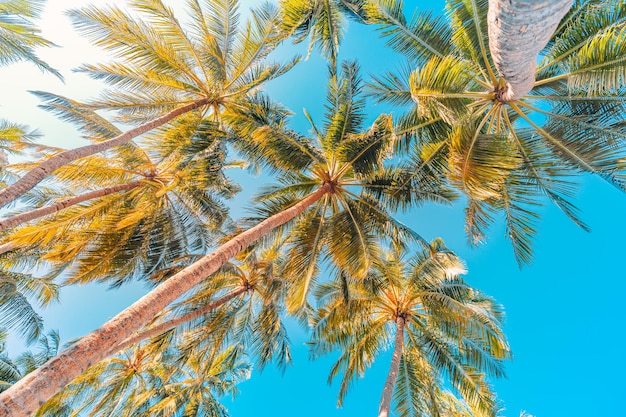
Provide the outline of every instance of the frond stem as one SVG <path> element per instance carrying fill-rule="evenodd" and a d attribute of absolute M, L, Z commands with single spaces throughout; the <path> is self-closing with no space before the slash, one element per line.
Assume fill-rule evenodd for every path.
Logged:
<path fill-rule="evenodd" d="M 552 112 L 541 109 L 523 102 L 524 101 L 518 101 L 518 105 L 543 114 L 557 119 L 576 124 L 584 126 L 589 129 L 603 132 L 611 135 L 622 136 L 624 135 L 621 132 L 610 129 L 602 128 L 590 123 L 580 121 L 575 118 L 566 116 Z"/>
<path fill-rule="evenodd" d="M 486 48 L 484 42 L 484 37 L 480 25 L 479 16 L 475 0 L 471 0 L 472 11 L 475 28 L 477 32 L 481 52 L 484 63 L 487 70 L 490 78 L 493 85 L 497 85 L 498 79 L 492 69 L 487 55 Z"/>
<path fill-rule="evenodd" d="M 588 171 L 593 173 L 597 173 L 597 170 L 590 165 L 576 154 L 569 149 L 557 139 L 555 138 L 535 123 L 513 102 L 507 103 L 524 119 L 534 128 L 546 139 L 550 141 L 565 153 L 573 157 L 583 167 Z"/>
<path fill-rule="evenodd" d="M 626 57 L 620 57 L 620 58 L 581 69 L 556 76 L 550 77 L 545 79 L 537 80 L 534 85 L 535 87 L 559 80 L 565 79 L 577 74 L 589 72 L 600 69 L 604 67 L 613 65 L 621 62 L 626 61 Z"/>
<path fill-rule="evenodd" d="M 469 148 L 464 159 L 462 168 L 463 176 L 465 179 L 467 176 L 469 163 L 469 159 L 472 152 L 473 148 L 476 143 L 481 130 L 484 125 L 490 117 L 497 107 L 498 106 L 494 106 L 487 112 L 477 127 Z"/>

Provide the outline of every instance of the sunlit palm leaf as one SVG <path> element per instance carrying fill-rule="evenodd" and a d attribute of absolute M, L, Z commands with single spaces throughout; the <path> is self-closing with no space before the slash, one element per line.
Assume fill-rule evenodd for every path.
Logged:
<path fill-rule="evenodd" d="M 26 61 L 32 63 L 37 66 L 40 70 L 49 72 L 60 78 L 62 78 L 59 72 L 51 67 L 39 58 L 34 50 L 39 47 L 50 47 L 55 45 L 41 36 L 40 31 L 34 24 L 33 19 L 38 17 L 43 9 L 45 1 L 39 0 L 5 0 L 0 5 L 0 66 L 21 61 Z"/>

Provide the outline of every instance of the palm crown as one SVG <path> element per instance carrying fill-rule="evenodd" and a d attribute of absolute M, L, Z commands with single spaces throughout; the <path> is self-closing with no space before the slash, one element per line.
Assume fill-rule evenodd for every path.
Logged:
<path fill-rule="evenodd" d="M 43 180 L 52 172 L 70 162 L 121 145 L 146 132 L 170 122 L 178 116 L 190 112 L 198 113 L 202 117 L 186 119 L 194 127 L 209 114 L 214 122 L 220 122 L 221 113 L 228 110 L 246 108 L 263 84 L 290 69 L 299 59 L 294 59 L 283 65 L 269 62 L 267 58 L 281 40 L 277 37 L 278 11 L 268 3 L 253 11 L 245 24 L 239 24 L 238 3 L 229 1 L 204 2 L 192 1 L 188 3 L 189 18 L 188 27 L 183 27 L 170 8 L 161 1 L 136 0 L 129 3 L 138 16 L 114 7 L 104 8 L 91 7 L 68 12 L 77 29 L 113 55 L 112 63 L 84 65 L 79 70 L 112 86 L 100 98 L 89 103 L 91 110 L 118 111 L 118 120 L 124 123 L 143 123 L 113 138 L 55 154 L 44 160 L 8 187 L 0 191 L 0 204 L 4 205 L 18 198 Z"/>
<path fill-rule="evenodd" d="M 403 251 L 395 250 L 381 256 L 365 280 L 355 280 L 346 273 L 342 278 L 321 286 L 316 294 L 320 304 L 313 320 L 313 340 L 311 346 L 315 357 L 338 349 L 342 352 L 330 371 L 329 382 L 341 374 L 339 397 L 340 404 L 354 379 L 365 372 L 387 346 L 394 345 L 394 357 L 381 404 L 382 413 L 385 396 L 389 401 L 393 391 L 398 415 L 407 416 L 436 414 L 450 406 L 443 383 L 446 374 L 453 388 L 459 392 L 468 404 L 489 415 L 496 409 L 485 375 L 503 376 L 503 360 L 509 356 L 509 350 L 501 329 L 502 311 L 492 300 L 471 287 L 457 274 L 465 272 L 462 262 L 439 241 L 435 241 L 428 248 L 406 260 Z M 398 368 L 393 372 L 393 363 Z"/>
<path fill-rule="evenodd" d="M 235 394 L 237 390 L 235 384 L 250 377 L 250 365 L 240 358 L 234 359 L 230 353 L 231 348 L 218 347 L 207 352 L 188 357 L 184 360 L 179 358 L 175 345 L 168 349 L 139 346 L 125 351 L 116 356 L 96 364 L 78 378 L 63 391 L 45 404 L 37 413 L 37 417 L 86 414 L 92 416 L 168 416 L 175 415 L 200 417 L 205 415 L 228 416 L 226 409 L 217 399 L 227 394 Z"/>
<path fill-rule="evenodd" d="M 357 277 L 364 277 L 377 255 L 381 235 L 407 241 L 422 239 L 417 234 L 390 217 L 391 210 L 431 200 L 447 201 L 454 196 L 441 183 L 441 179 L 427 170 L 407 181 L 411 169 L 419 165 L 419 160 L 410 166 L 385 166 L 384 162 L 389 156 L 394 140 L 391 116 L 380 115 L 368 130 L 361 131 L 364 120 L 361 84 L 355 63 L 343 63 L 341 76 L 331 78 L 328 89 L 325 125 L 321 129 L 309 118 L 314 136 L 310 139 L 299 138 L 300 147 L 278 148 L 290 150 L 279 160 L 301 161 L 300 172 L 292 171 L 278 177 L 281 184 L 267 189 L 256 198 L 263 204 L 256 211 L 262 217 L 267 217 L 292 205 L 313 189 L 323 184 L 330 184 L 330 190 L 303 214 L 291 222 L 287 239 L 285 275 L 296 284 L 291 286 L 287 301 L 291 312 L 308 305 L 306 298 L 318 275 L 321 261 L 325 260 Z M 280 133 L 275 131 L 266 135 L 279 135 L 284 140 L 296 140 L 297 134 L 292 132 Z M 293 150 L 298 150 L 299 159 L 293 157 Z"/>
<path fill-rule="evenodd" d="M 594 1 L 577 2 L 560 24 L 541 56 L 533 90 L 522 98 L 511 101 L 504 100 L 505 84 L 495 73 L 488 47 L 486 19 L 487 1 L 451 0 L 447 3 L 448 21 L 421 13 L 408 22 L 402 13 L 402 2 L 390 0 L 369 2 L 369 21 L 380 25 L 390 45 L 407 56 L 410 62 L 408 70 L 376 77 L 370 87 L 371 95 L 379 100 L 413 107 L 399 122 L 399 130 L 413 134 L 418 140 L 421 154 L 425 159 L 446 161 L 448 178 L 467 196 L 467 233 L 473 243 L 481 240 L 494 212 L 503 211 L 518 262 L 523 263 L 531 259 L 531 242 L 538 216 L 535 207 L 541 203 L 540 196 L 546 196 L 577 224 L 586 228 L 570 199 L 574 191 L 573 175 L 583 172 L 594 173 L 624 190 L 623 142 L 625 101 L 623 97 L 625 62 L 623 17 L 626 9 L 622 3 Z"/>
<path fill-rule="evenodd" d="M 269 247 L 263 248 L 256 245 L 238 256 L 204 281 L 185 299 L 164 312 L 163 317 L 155 318 L 156 323 L 162 322 L 159 332 L 152 333 L 149 327 L 137 335 L 136 340 L 147 335 L 152 336 L 151 343 L 163 343 L 178 344 L 182 357 L 209 350 L 214 346 L 226 344 L 230 346 L 229 354 L 235 360 L 248 357 L 252 360 L 257 368 L 261 370 L 269 363 L 274 361 L 278 367 L 284 370 L 291 361 L 291 356 L 288 337 L 284 322 L 285 311 L 284 302 L 288 283 L 282 273 L 283 255 L 281 251 L 282 239 L 276 239 Z M 181 268 L 179 265 L 172 268 L 168 268 L 158 274 L 161 279 Z"/>
<path fill-rule="evenodd" d="M 275 30 L 279 22 L 277 11 L 268 3 L 254 10 L 248 22 L 241 25 L 237 2 L 225 1 L 212 2 L 209 8 L 194 0 L 188 3 L 188 27 L 183 27 L 170 8 L 160 1 L 135 0 L 129 3 L 141 17 L 136 18 L 119 8 L 90 8 L 71 11 L 70 15 L 78 30 L 115 56 L 114 61 L 107 64 L 85 65 L 79 69 L 94 78 L 104 80 L 113 87 L 103 94 L 103 98 L 91 104 L 96 108 L 119 111 L 125 121 L 147 119 L 179 105 L 205 98 L 204 112 L 213 114 L 216 119 L 223 109 L 245 105 L 246 98 L 264 83 L 289 69 L 298 59 L 283 65 L 267 62 L 266 57 L 276 47 Z"/>
<path fill-rule="evenodd" d="M 141 146 L 131 143 L 118 148 L 107 155 L 95 155 L 65 166 L 55 173 L 55 179 L 70 190 L 100 189 L 121 184 L 129 185 L 126 189 L 114 194 L 102 196 L 67 208 L 47 218 L 13 230 L 4 239 L 15 247 L 26 248 L 38 248 L 37 258 L 59 268 L 68 269 L 70 273 L 67 282 L 76 283 L 98 280 L 112 280 L 113 285 L 119 285 L 131 278 L 144 277 L 192 251 L 203 253 L 214 243 L 215 235 L 227 219 L 227 212 L 222 200 L 232 196 L 239 188 L 224 176 L 226 150 L 224 137 L 229 136 L 212 122 L 197 120 L 197 115 L 191 114 L 144 139 Z M 47 106 L 61 117 L 72 121 L 92 140 L 101 141 L 118 134 L 119 130 L 83 104 L 55 95 L 41 94 L 48 102 Z M 54 188 L 31 193 L 29 201 L 34 206 L 48 204 L 59 196 Z"/>

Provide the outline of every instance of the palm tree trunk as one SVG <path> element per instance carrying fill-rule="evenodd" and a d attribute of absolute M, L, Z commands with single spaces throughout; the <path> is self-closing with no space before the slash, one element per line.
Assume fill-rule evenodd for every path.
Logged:
<path fill-rule="evenodd" d="M 539 52 L 545 47 L 560 21 L 565 15 L 573 4 L 573 0 L 489 0 L 488 23 L 489 43 L 490 49 L 496 68 L 506 83 L 506 90 L 499 98 L 503 101 L 511 101 L 519 99 L 531 91 L 535 82 L 536 59 Z"/>
<path fill-rule="evenodd" d="M 401 316 L 396 319 L 396 331 L 394 347 L 390 369 L 384 386 L 379 408 L 379 417 L 388 417 L 390 413 L 391 403 L 395 384 L 399 374 L 400 361 L 403 353 L 404 335 L 404 331 L 406 319 Z"/>
<path fill-rule="evenodd" d="M 213 252 L 177 273 L 96 330 L 84 337 L 41 367 L 29 374 L 6 391 L 0 394 L 0 417 L 27 417 L 70 382 L 93 364 L 105 358 L 118 346 L 168 305 L 222 266 L 234 256 L 273 229 L 293 219 L 333 189 L 331 183 L 324 183 L 321 187 L 293 206 L 265 220 L 235 237 Z"/>
<path fill-rule="evenodd" d="M 17 247 L 14 243 L 10 242 L 8 242 L 0 245 L 0 255 L 1 255 L 12 250 L 16 249 Z"/>
<path fill-rule="evenodd" d="M 123 341 L 110 352 L 110 354 L 123 350 L 145 339 L 159 335 L 179 325 L 194 319 L 202 315 L 215 309 L 241 294 L 247 292 L 249 289 L 242 285 L 241 287 L 228 293 L 214 301 L 202 307 L 188 313 L 162 323 L 158 325 L 143 331 Z"/>
<path fill-rule="evenodd" d="M 30 171 L 17 181 L 6 188 L 0 191 L 0 208 L 12 202 L 33 188 L 40 182 L 59 168 L 78 159 L 101 152 L 128 142 L 140 135 L 169 122 L 178 116 L 203 106 L 209 103 L 210 99 L 204 98 L 173 110 L 166 114 L 151 121 L 129 130 L 111 139 L 58 153 L 47 159 Z"/>
<path fill-rule="evenodd" d="M 86 193 L 57 202 L 48 206 L 22 213 L 0 221 L 0 231 L 7 229 L 52 213 L 59 211 L 76 204 L 93 199 L 103 197 L 110 194 L 129 190 L 135 188 L 141 184 L 141 181 L 133 181 L 125 184 L 117 185 Z"/>

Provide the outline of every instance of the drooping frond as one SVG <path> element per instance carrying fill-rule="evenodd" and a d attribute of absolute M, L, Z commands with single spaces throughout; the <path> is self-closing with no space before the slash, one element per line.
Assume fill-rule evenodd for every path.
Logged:
<path fill-rule="evenodd" d="M 289 287 L 287 298 L 287 308 L 292 313 L 306 311 L 309 307 L 308 297 L 311 289 L 315 286 L 320 270 L 319 264 L 325 252 L 324 248 L 328 243 L 328 237 L 326 236 L 327 222 L 328 199 L 323 199 L 315 210 L 303 218 L 291 232 L 291 244 L 288 250 L 288 260 L 284 266 L 284 274 L 292 283 Z"/>
<path fill-rule="evenodd" d="M 488 228 L 493 222 L 495 208 L 488 203 L 490 202 L 475 200 L 469 200 L 465 209 L 465 229 L 467 238 L 470 245 L 476 246 L 485 242 Z"/>
<path fill-rule="evenodd" d="M 29 295 L 36 290 L 34 283 L 30 285 L 27 283 L 33 279 L 22 274 L 4 271 L 0 275 L 0 326 L 6 328 L 15 328 L 19 333 L 23 337 L 29 342 L 37 340 L 43 331 L 43 319 L 35 310 L 24 293 L 24 289 Z M 42 295 L 42 300 L 45 300 L 45 295 Z"/>
<path fill-rule="evenodd" d="M 442 17 L 435 17 L 430 13 L 418 12 L 408 21 L 403 13 L 404 5 L 402 0 L 374 0 L 365 2 L 366 22 L 376 24 L 383 37 L 387 38 L 387 44 L 395 50 L 405 55 L 411 60 L 417 63 L 436 57 L 441 58 L 449 54 L 451 43 L 451 33 L 448 22 Z"/>
<path fill-rule="evenodd" d="M 480 132 L 481 128 L 477 125 L 479 121 L 468 121 L 467 125 L 459 129 L 453 136 L 451 150 L 449 157 L 450 179 L 472 199 L 477 200 L 498 199 L 503 188 L 506 180 L 510 173 L 519 167 L 520 161 L 515 149 L 505 137 L 488 134 Z"/>
<path fill-rule="evenodd" d="M 309 140 L 301 135 L 286 128 L 287 117 L 292 113 L 263 95 L 258 95 L 250 99 L 246 106 L 228 108 L 224 114 L 224 120 L 232 126 L 236 134 L 236 138 L 233 142 L 234 147 L 250 160 L 269 168 L 280 172 L 291 171 L 301 171 L 315 162 L 319 162 L 324 159 L 311 144 Z"/>
<path fill-rule="evenodd" d="M 7 0 L 0 3 L 0 66 L 2 66 L 21 61 L 27 61 L 37 66 L 40 70 L 51 73 L 62 79 L 61 74 L 39 58 L 36 53 L 36 48 L 43 47 L 51 47 L 55 45 L 41 36 L 39 28 L 38 29 L 32 20 L 38 18 L 44 6 L 45 0 Z"/>

